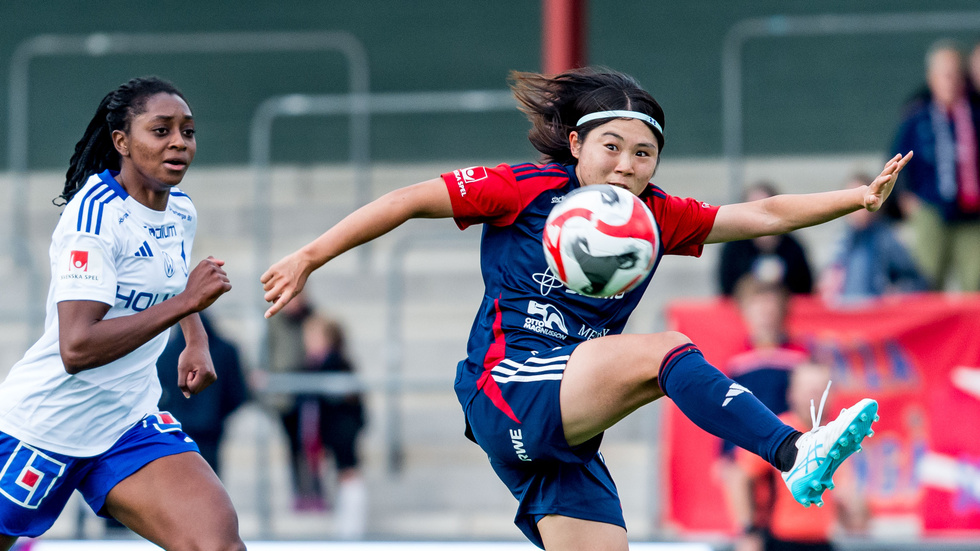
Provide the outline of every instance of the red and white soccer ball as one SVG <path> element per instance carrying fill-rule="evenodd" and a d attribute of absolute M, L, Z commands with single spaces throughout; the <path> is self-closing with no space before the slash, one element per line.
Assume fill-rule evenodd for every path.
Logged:
<path fill-rule="evenodd" d="M 648 276 L 657 259 L 659 247 L 659 231 L 651 212 L 639 198 L 625 189 L 605 184 L 582 186 L 565 196 L 562 202 L 555 206 L 547 219 L 543 234 L 543 244 L 545 257 L 552 271 L 567 287 L 577 293 L 594 297 L 610 297 L 633 289 Z"/>

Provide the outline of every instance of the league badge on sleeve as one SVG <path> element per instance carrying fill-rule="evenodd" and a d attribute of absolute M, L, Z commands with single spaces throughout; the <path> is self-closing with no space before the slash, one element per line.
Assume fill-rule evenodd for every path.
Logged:
<path fill-rule="evenodd" d="M 58 266 L 58 277 L 62 280 L 90 281 L 96 283 L 101 282 L 103 264 L 103 260 L 100 250 L 68 249 L 62 255 L 62 259 Z"/>

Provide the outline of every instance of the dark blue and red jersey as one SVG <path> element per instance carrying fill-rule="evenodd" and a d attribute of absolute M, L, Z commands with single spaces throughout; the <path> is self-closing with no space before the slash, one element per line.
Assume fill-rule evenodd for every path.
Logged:
<path fill-rule="evenodd" d="M 481 251 L 482 273 L 486 289 L 482 304 L 472 327 L 467 348 L 467 361 L 460 363 L 457 387 L 472 388 L 470 396 L 460 398 L 465 403 L 477 393 L 485 372 L 512 354 L 540 351 L 581 342 L 593 338 L 621 333 L 649 283 L 649 278 L 631 291 L 609 298 L 593 298 L 578 294 L 564 287 L 547 266 L 542 245 L 542 231 L 551 209 L 571 191 L 580 187 L 573 165 L 502 164 L 496 167 L 473 167 L 441 175 L 450 193 L 455 222 L 462 229 L 478 223 L 484 224 Z M 700 256 L 703 243 L 712 227 L 718 208 L 695 200 L 672 197 L 650 183 L 640 197 L 651 210 L 658 226 L 661 241 L 654 270 L 664 254 Z"/>

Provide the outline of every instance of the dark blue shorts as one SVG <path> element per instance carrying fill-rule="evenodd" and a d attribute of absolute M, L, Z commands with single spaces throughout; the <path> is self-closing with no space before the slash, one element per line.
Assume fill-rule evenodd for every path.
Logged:
<path fill-rule="evenodd" d="M 579 446 L 569 446 L 564 436 L 559 397 L 561 379 L 567 361 L 577 344 L 540 352 L 511 355 L 482 376 L 479 383 L 481 389 L 469 403 L 463 403 L 468 433 L 487 453 L 494 471 L 520 502 L 515 523 L 534 544 L 544 548 L 535 523 L 544 516 L 552 514 L 625 526 L 621 504 L 616 487 L 598 449 L 602 434 Z M 457 386 L 457 395 L 462 399 L 472 393 L 472 388 L 464 388 L 464 376 Z M 483 372 L 483 366 L 463 365 L 462 371 Z"/>
<path fill-rule="evenodd" d="M 79 458 L 43 450 L 0 432 L 0 535 L 36 537 L 46 532 L 60 515 L 73 491 L 78 489 L 95 513 L 107 517 L 102 510 L 108 493 L 115 485 L 155 459 L 189 451 L 199 451 L 196 443 L 182 431 L 180 423 L 167 412 L 148 416 L 128 430 L 110 449 L 98 456 Z"/>

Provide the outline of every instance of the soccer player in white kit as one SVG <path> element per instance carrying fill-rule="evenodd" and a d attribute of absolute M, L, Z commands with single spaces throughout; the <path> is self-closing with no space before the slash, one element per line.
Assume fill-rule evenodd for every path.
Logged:
<path fill-rule="evenodd" d="M 180 359 L 178 385 L 188 398 L 217 380 L 198 313 L 232 288 L 220 260 L 209 257 L 190 271 L 189 262 L 198 215 L 189 197 L 177 188 L 196 152 L 193 115 L 181 92 L 166 81 L 151 77 L 130 80 L 105 96 L 72 157 L 62 198 L 66 203 L 50 247 L 51 280 L 47 301 L 44 333 L 0 384 L 0 551 L 7 551 L 20 536 L 36 537 L 49 529 L 77 488 L 97 515 L 114 517 L 140 535 L 167 550 L 238 550 L 246 548 L 239 536 L 237 515 L 223 486 L 172 415 L 156 410 L 161 391 L 155 364 L 166 344 L 168 329 L 178 322 L 188 344 Z"/>

